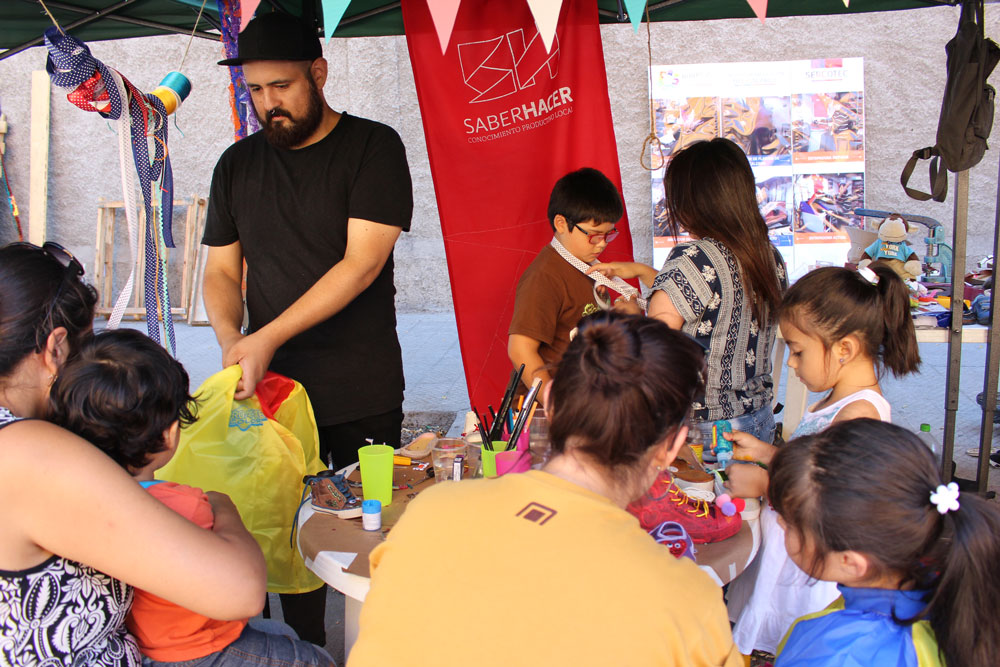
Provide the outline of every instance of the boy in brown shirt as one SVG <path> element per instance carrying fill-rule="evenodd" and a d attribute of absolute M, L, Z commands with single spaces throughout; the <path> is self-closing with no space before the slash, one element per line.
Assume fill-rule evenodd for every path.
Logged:
<path fill-rule="evenodd" d="M 558 363 L 580 318 L 599 310 L 593 292 L 595 283 L 570 261 L 580 266 L 593 264 L 609 242 L 619 235 L 614 225 L 624 213 L 621 196 L 612 182 L 597 169 L 584 168 L 565 175 L 557 181 L 550 196 L 547 213 L 554 235 L 552 244 L 544 246 L 521 276 L 517 286 L 513 317 L 509 328 L 508 354 L 515 368 L 525 363 L 523 381 L 528 387 L 537 376 L 547 383 L 550 378 L 549 369 Z"/>

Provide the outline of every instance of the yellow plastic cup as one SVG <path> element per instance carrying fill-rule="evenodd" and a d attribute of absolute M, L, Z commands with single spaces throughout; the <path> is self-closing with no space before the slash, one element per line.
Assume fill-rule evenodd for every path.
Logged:
<path fill-rule="evenodd" d="M 374 499 L 380 501 L 383 507 L 390 506 L 392 498 L 393 472 L 393 461 L 394 451 L 392 447 L 384 445 L 369 445 L 359 448 L 358 453 L 362 482 L 363 497 L 367 500 Z"/>
<path fill-rule="evenodd" d="M 507 445 L 507 441 L 493 441 L 493 450 L 482 447 L 481 452 L 483 477 L 490 478 L 497 476 L 496 463 L 496 455 L 501 452 L 505 451 Z"/>

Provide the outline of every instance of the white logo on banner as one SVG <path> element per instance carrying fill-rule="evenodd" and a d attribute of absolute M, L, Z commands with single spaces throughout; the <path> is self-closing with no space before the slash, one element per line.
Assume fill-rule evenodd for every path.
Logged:
<path fill-rule="evenodd" d="M 560 55 L 559 41 L 556 36 L 551 53 L 547 53 L 542 39 L 537 30 L 526 44 L 522 28 L 491 39 L 457 44 L 463 80 L 476 94 L 469 103 L 480 103 L 500 99 L 536 85 L 540 76 L 552 79 L 557 75 Z"/>

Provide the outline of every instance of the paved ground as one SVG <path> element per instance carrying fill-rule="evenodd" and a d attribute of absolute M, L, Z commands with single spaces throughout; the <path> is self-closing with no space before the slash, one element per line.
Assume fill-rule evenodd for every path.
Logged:
<path fill-rule="evenodd" d="M 398 330 L 402 348 L 407 386 L 403 408 L 409 417 L 420 418 L 420 413 L 459 412 L 467 409 L 468 400 L 454 316 L 447 313 L 403 313 L 398 315 Z M 939 440 L 943 429 L 945 380 L 947 346 L 943 344 L 921 344 L 923 364 L 921 374 L 898 380 L 888 376 L 881 385 L 893 408 L 893 422 L 915 430 L 923 423 L 929 423 Z M 975 402 L 976 394 L 982 391 L 986 348 L 984 344 L 964 345 L 963 353 L 960 401 L 956 431 L 955 458 L 959 476 L 975 479 L 975 460 L 965 455 L 965 450 L 978 445 L 982 411 Z M 219 351 L 211 328 L 177 325 L 178 356 L 188 370 L 194 387 L 220 368 Z M 327 623 L 328 649 L 339 665 L 343 663 L 343 595 L 331 590 L 328 597 Z M 991 478 L 990 489 L 1000 490 L 1000 471 L 995 471 Z M 271 609 L 277 609 L 277 601 L 273 595 Z M 142 322 L 127 325 L 144 328 Z"/>

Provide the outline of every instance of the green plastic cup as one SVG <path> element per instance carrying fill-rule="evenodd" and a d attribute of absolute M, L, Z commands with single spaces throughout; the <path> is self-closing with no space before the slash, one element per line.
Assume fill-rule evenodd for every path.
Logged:
<path fill-rule="evenodd" d="M 505 451 L 507 445 L 507 441 L 493 441 L 493 450 L 482 447 L 481 451 L 483 476 L 488 478 L 497 477 L 496 462 L 496 454 Z"/>
<path fill-rule="evenodd" d="M 362 482 L 363 497 L 367 500 L 374 499 L 380 501 L 383 507 L 390 506 L 392 498 L 393 472 L 393 459 L 394 451 L 392 447 L 384 445 L 369 445 L 359 448 L 358 453 Z"/>

